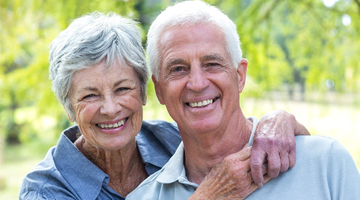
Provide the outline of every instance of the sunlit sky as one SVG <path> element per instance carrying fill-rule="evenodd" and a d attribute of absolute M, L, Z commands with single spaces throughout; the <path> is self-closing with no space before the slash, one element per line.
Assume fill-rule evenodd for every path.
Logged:
<path fill-rule="evenodd" d="M 351 17 L 348 15 L 346 14 L 342 16 L 342 21 L 343 25 L 347 26 L 351 24 Z"/>
<path fill-rule="evenodd" d="M 340 1 L 338 0 L 322 0 L 325 6 L 328 7 L 333 7 L 334 6 L 336 2 Z"/>
<path fill-rule="evenodd" d="M 322 1 L 326 7 L 330 8 L 334 6 L 335 4 L 336 3 L 340 1 L 338 0 L 322 0 Z M 347 26 L 351 24 L 351 17 L 349 15 L 345 14 L 342 17 L 342 22 L 344 26 Z"/>

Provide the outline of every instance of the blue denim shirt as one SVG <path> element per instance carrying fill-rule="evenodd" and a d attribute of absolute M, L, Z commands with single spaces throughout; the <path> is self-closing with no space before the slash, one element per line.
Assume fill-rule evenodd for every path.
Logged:
<path fill-rule="evenodd" d="M 57 146 L 51 148 L 43 160 L 24 179 L 20 191 L 20 199 L 83 199 L 87 200 L 98 199 L 118 199 L 123 200 L 124 198 L 111 188 L 108 185 L 110 177 L 90 161 L 77 149 L 73 143 L 76 139 L 76 134 L 80 132 L 78 126 L 74 126 L 67 129 L 62 133 L 58 142 Z M 181 140 L 176 124 L 158 120 L 144 121 L 140 132 L 136 137 L 137 144 L 148 174 L 150 175 L 159 170 L 169 159 L 173 155 Z"/>

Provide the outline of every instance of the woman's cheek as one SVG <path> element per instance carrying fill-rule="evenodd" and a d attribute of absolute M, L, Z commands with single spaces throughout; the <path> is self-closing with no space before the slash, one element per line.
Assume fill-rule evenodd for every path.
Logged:
<path fill-rule="evenodd" d="M 75 104 L 76 122 L 79 124 L 88 123 L 90 122 L 92 117 L 94 116 L 96 112 L 96 108 L 95 104 L 91 103 L 80 103 L 76 105 Z"/>
<path fill-rule="evenodd" d="M 131 94 L 127 100 L 126 105 L 132 105 L 130 109 L 134 112 L 133 115 L 132 120 L 132 124 L 134 132 L 136 132 L 136 134 L 140 131 L 142 123 L 143 117 L 143 108 L 140 92 L 135 92 Z"/>

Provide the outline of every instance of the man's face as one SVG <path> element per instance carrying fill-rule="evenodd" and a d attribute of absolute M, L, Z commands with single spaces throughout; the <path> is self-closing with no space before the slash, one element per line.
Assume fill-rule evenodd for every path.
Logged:
<path fill-rule="evenodd" d="M 180 130 L 189 133 L 207 133 L 211 131 L 222 131 L 226 126 L 239 108 L 239 94 L 242 90 L 245 82 L 245 78 L 247 61 L 243 60 L 239 65 L 239 70 L 234 67 L 226 50 L 225 41 L 222 33 L 214 25 L 195 25 L 190 27 L 174 27 L 165 31 L 160 38 L 160 49 L 161 61 L 159 70 L 160 74 L 158 82 L 153 78 L 157 95 L 160 103 L 165 104 L 169 113 L 174 120 L 178 123 Z"/>

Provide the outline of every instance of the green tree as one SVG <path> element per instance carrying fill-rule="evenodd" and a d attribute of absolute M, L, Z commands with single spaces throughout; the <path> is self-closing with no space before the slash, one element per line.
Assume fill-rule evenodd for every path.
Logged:
<path fill-rule="evenodd" d="M 273 90 L 285 85 L 288 86 L 290 97 L 295 84 L 299 85 L 304 96 L 305 89 L 324 91 L 328 89 L 325 84 L 326 79 L 334 82 L 334 90 L 338 91 L 351 92 L 359 91 L 360 65 L 355 52 L 360 52 L 359 24 L 360 16 L 360 6 L 359 1 L 339 1 L 332 7 L 326 7 L 322 1 L 278 0 L 272 0 L 266 1 L 255 0 L 251 1 L 209 1 L 225 10 L 236 23 L 241 39 L 244 55 L 249 61 L 248 73 L 263 90 Z M 341 21 L 347 16 L 352 22 L 348 25 Z"/>
<path fill-rule="evenodd" d="M 357 55 L 360 50 L 360 5 L 359 0 L 346 0 L 338 1 L 333 7 L 326 7 L 322 1 L 300 0 L 270 0 L 266 1 L 256 0 L 208 0 L 208 2 L 221 8 L 236 23 L 242 44 L 244 55 L 249 61 L 246 95 L 262 96 L 265 91 L 277 90 L 284 88 L 289 91 L 290 96 L 295 87 L 301 88 L 305 100 L 306 91 L 325 91 L 329 89 L 325 84 L 327 80 L 334 84 L 333 90 L 343 92 L 352 92 L 358 95 L 360 86 L 360 64 Z M 51 84 L 48 78 L 48 47 L 52 40 L 76 18 L 84 14 L 94 11 L 100 11 L 106 13 L 111 11 L 140 21 L 141 25 L 144 29 L 144 45 L 146 41 L 145 35 L 151 23 L 158 13 L 174 1 L 144 0 L 115 1 L 111 0 L 85 0 L 81 1 L 65 0 L 48 0 L 38 1 L 15 0 L 0 2 L 0 135 L 10 142 L 41 140 L 46 143 L 54 143 L 62 130 L 70 125 L 65 113 L 51 90 Z M 149 83 L 149 101 L 158 101 L 153 93 L 153 85 Z M 342 19 L 352 19 L 350 24 L 343 23 Z"/>

